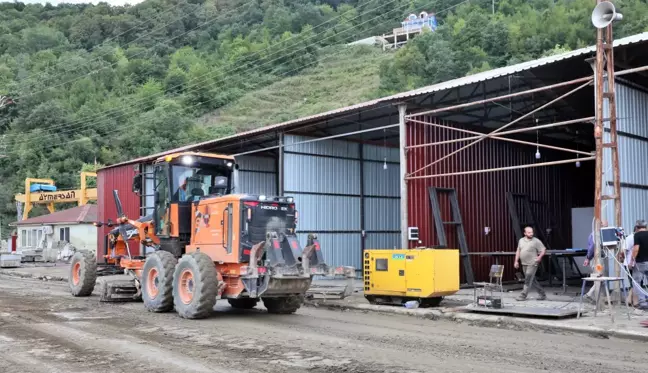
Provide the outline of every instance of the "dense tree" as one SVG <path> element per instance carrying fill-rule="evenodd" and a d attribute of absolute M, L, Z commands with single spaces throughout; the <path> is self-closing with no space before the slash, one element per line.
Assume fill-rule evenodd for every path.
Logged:
<path fill-rule="evenodd" d="M 15 104 L 0 108 L 0 216 L 4 225 L 15 217 L 13 194 L 20 190 L 25 177 L 52 177 L 62 189 L 77 186 L 80 171 L 200 140 L 231 134 L 239 129 L 229 125 L 206 127 L 196 120 L 240 98 L 244 94 L 300 72 L 319 62 L 320 48 L 386 33 L 399 25 L 409 12 L 436 11 L 440 26 L 437 31 L 423 34 L 395 53 L 394 58 L 381 69 L 381 88 L 377 95 L 404 90 L 591 44 L 595 36 L 589 20 L 593 0 L 497 0 L 494 15 L 491 0 L 252 0 L 148 0 L 134 6 L 118 7 L 84 4 L 43 5 L 14 2 L 0 2 L 0 94 L 14 98 Z M 616 29 L 617 37 L 648 30 L 648 5 L 645 0 L 615 0 L 625 17 Z"/>
<path fill-rule="evenodd" d="M 449 11 L 439 16 L 440 25 L 436 32 L 419 37 L 397 52 L 395 58 L 382 69 L 381 80 L 381 94 L 387 94 L 455 78 L 482 71 L 591 45 L 595 39 L 595 31 L 590 22 L 591 12 L 595 4 L 590 0 L 499 0 L 495 2 L 495 13 L 492 12 L 493 1 L 489 0 L 463 2 L 455 0 L 443 0 L 438 2 L 436 9 L 448 9 Z M 614 3 L 625 18 L 616 28 L 615 36 L 620 37 L 648 30 L 648 3 L 644 0 L 618 0 Z M 426 7 L 424 0 L 415 0 L 417 10 Z"/>

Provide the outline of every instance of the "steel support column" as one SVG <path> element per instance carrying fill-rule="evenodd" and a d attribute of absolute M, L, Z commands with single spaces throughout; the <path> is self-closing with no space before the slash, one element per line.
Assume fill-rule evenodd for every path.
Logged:
<path fill-rule="evenodd" d="M 409 248 L 408 235 L 408 191 L 406 175 L 407 177 L 407 133 L 406 122 L 407 104 L 402 104 L 398 106 L 399 116 L 399 135 L 400 175 L 400 196 L 401 230 L 401 248 L 405 249 Z"/>
<path fill-rule="evenodd" d="M 284 165 L 285 161 L 284 156 L 284 133 L 280 132 L 277 136 L 278 146 L 278 151 L 277 174 L 277 189 L 279 197 L 284 195 Z"/>

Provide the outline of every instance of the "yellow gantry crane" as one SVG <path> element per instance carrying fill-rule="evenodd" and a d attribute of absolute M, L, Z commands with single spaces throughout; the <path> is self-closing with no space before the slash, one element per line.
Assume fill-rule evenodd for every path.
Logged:
<path fill-rule="evenodd" d="M 40 184 L 55 187 L 54 179 L 25 178 L 25 190 L 24 194 L 15 194 L 15 201 L 23 204 L 24 206 L 21 220 L 26 220 L 30 211 L 32 210 L 34 204 L 42 204 L 46 205 L 49 212 L 52 213 L 55 211 L 54 206 L 55 203 L 72 203 L 77 202 L 79 207 L 86 204 L 90 201 L 97 200 L 97 188 L 87 188 L 87 177 L 96 177 L 96 172 L 80 172 L 80 189 L 72 190 L 50 191 L 32 191 L 32 185 Z"/>

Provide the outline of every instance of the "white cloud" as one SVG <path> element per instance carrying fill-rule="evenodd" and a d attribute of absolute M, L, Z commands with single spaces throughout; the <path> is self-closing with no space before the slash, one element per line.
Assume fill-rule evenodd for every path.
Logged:
<path fill-rule="evenodd" d="M 104 1 L 96 0 L 21 0 L 19 1 L 28 4 L 35 4 L 39 3 L 45 5 L 43 4 L 49 3 L 53 5 L 57 5 L 65 3 L 72 4 L 77 4 L 88 3 L 97 4 L 101 2 L 104 2 L 114 6 L 119 6 L 127 4 L 133 5 L 145 1 L 143 0 L 102 0 Z M 0 2 L 13 2 L 13 0 L 0 0 Z"/>

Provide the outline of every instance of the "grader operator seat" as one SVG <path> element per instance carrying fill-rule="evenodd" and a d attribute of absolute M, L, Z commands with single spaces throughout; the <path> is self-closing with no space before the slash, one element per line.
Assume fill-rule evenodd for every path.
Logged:
<path fill-rule="evenodd" d="M 209 188 L 209 194 L 212 195 L 223 195 L 227 193 L 228 185 L 228 178 L 223 176 L 217 176 L 214 180 L 214 185 Z"/>

